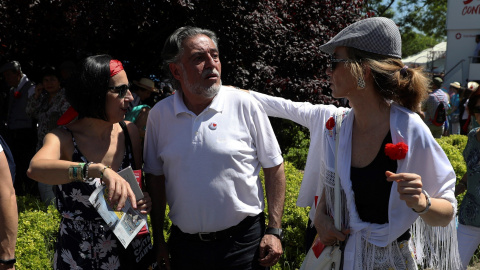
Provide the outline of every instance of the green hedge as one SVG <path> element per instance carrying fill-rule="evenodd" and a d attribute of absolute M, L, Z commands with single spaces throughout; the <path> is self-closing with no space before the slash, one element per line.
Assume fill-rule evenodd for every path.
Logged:
<path fill-rule="evenodd" d="M 58 231 L 60 219 L 60 215 L 54 206 L 45 207 L 43 203 L 32 197 L 17 197 L 19 215 L 18 234 L 16 248 L 16 259 L 17 257 L 16 269 L 52 269 L 53 256 L 54 252 L 54 245 Z"/>
<path fill-rule="evenodd" d="M 19 228 L 16 252 L 18 260 L 16 265 L 17 269 L 52 269 L 54 243 L 58 231 L 60 216 L 53 206 L 47 208 L 34 198 L 26 197 L 18 197 L 19 219 Z M 282 224 L 285 233 L 284 252 L 279 263 L 271 269 L 298 269 L 304 257 L 303 250 L 303 243 L 309 208 L 301 208 L 296 206 L 296 201 L 303 175 L 302 171 L 305 163 L 309 139 L 299 130 L 294 142 L 297 147 L 290 148 L 286 154 L 285 171 L 287 181 L 284 213 Z M 437 140 L 452 164 L 458 179 L 466 172 L 466 168 L 462 153 L 467 141 L 467 136 L 455 135 Z M 171 223 L 167 218 L 164 228 L 164 233 L 168 239 Z M 461 201 L 463 194 L 457 198 Z"/>

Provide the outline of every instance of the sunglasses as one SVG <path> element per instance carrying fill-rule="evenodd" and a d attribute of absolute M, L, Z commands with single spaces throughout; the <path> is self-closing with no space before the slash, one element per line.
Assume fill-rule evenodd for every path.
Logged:
<path fill-rule="evenodd" d="M 327 65 L 329 68 L 332 73 L 335 69 L 337 65 L 337 63 L 348 63 L 355 62 L 348 59 L 338 59 L 336 58 L 332 55 L 330 55 L 329 61 Z"/>
<path fill-rule="evenodd" d="M 480 113 L 480 106 L 475 106 L 473 109 L 473 113 Z"/>
<path fill-rule="evenodd" d="M 116 93 L 118 94 L 118 98 L 124 98 L 126 95 L 128 90 L 130 89 L 131 85 L 132 84 L 125 84 L 123 85 L 111 87 L 108 87 L 109 91 L 110 89 L 112 93 Z"/>

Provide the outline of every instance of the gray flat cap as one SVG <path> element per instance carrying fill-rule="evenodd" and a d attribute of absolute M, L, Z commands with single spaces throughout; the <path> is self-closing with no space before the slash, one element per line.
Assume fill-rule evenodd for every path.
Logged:
<path fill-rule="evenodd" d="M 369 52 L 401 59 L 401 36 L 397 25 L 390 19 L 382 17 L 374 17 L 359 21 L 346 27 L 327 43 L 319 47 L 319 50 L 332 55 L 336 47 L 343 46 L 354 48 Z"/>

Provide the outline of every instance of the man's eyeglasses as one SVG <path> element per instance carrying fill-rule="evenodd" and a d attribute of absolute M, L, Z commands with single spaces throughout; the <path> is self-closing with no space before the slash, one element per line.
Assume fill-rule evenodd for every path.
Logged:
<path fill-rule="evenodd" d="M 118 98 L 124 98 L 126 96 L 127 92 L 130 88 L 131 84 L 126 85 L 126 84 L 123 85 L 111 87 L 108 87 L 109 91 L 110 89 L 112 93 L 116 93 L 118 94 Z"/>
<path fill-rule="evenodd" d="M 475 106 L 473 109 L 473 113 L 480 113 L 480 106 Z"/>
<path fill-rule="evenodd" d="M 336 69 L 337 63 L 349 63 L 354 62 L 354 61 L 347 59 L 338 59 L 331 55 L 327 66 L 329 67 L 331 73 L 332 72 Z"/>

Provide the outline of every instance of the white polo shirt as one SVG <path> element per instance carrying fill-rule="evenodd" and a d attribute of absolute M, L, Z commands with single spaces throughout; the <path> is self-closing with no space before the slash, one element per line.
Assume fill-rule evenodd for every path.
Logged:
<path fill-rule="evenodd" d="M 144 149 L 144 172 L 156 175 L 166 175 L 166 196 L 170 209 L 169 218 L 184 232 L 190 233 L 219 231 L 235 225 L 246 217 L 259 214 L 264 208 L 264 195 L 258 175 L 261 167 L 269 168 L 281 164 L 283 160 L 279 146 L 267 116 L 261 106 L 250 94 L 223 86 L 218 94 L 207 108 L 197 116 L 184 105 L 182 94 L 179 92 L 157 103 L 151 110 L 148 118 Z"/>

